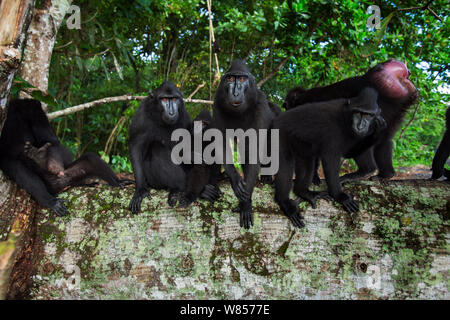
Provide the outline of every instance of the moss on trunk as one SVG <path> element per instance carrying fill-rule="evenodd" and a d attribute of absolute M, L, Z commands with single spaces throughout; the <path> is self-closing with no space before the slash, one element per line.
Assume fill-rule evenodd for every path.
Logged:
<path fill-rule="evenodd" d="M 306 228 L 299 230 L 292 227 L 273 200 L 272 186 L 257 187 L 253 196 L 255 226 L 247 231 L 240 228 L 237 214 L 230 210 L 238 204 L 228 184 L 221 186 L 224 196 L 214 204 L 201 200 L 187 209 L 174 209 L 167 206 L 167 192 L 151 190 L 152 199 L 144 199 L 141 213 L 133 216 L 127 208 L 134 189 L 92 188 L 75 188 L 60 195 L 69 201 L 72 214 L 68 217 L 58 218 L 44 210 L 37 220 L 37 240 L 39 245 L 34 254 L 39 256 L 30 297 L 34 299 L 96 298 L 107 299 L 278 299 L 401 299 L 406 298 L 449 299 L 449 243 L 450 183 L 417 180 L 409 181 L 371 182 L 367 181 L 346 185 L 345 188 L 358 197 L 362 210 L 352 218 L 337 205 L 321 199 L 316 210 L 302 202 L 300 206 L 306 222 Z"/>

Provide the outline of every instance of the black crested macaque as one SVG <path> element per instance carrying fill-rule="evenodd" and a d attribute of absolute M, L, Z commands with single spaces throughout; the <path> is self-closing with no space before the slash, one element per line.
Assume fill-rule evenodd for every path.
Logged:
<path fill-rule="evenodd" d="M 282 110 L 278 105 L 271 101 L 268 101 L 268 104 L 270 109 L 274 116 L 275 117 L 276 117 L 282 113 Z"/>
<path fill-rule="evenodd" d="M 282 109 L 276 104 L 270 101 L 268 101 L 268 104 L 271 111 L 273 115 L 273 119 L 282 113 Z M 271 175 L 261 175 L 260 178 L 260 182 L 266 184 L 272 184 L 273 182 L 273 176 Z M 270 157 L 270 152 L 271 148 L 270 146 L 271 142 L 270 135 L 268 135 L 267 139 L 268 139 L 267 143 L 269 154 L 268 154 Z M 271 128 L 270 126 L 269 130 Z M 264 167 L 264 165 L 261 166 Z"/>
<path fill-rule="evenodd" d="M 87 153 L 75 161 L 65 166 L 58 154 L 58 152 L 51 148 L 53 143 L 48 142 L 40 148 L 33 146 L 30 141 L 26 141 L 24 148 L 24 153 L 25 159 L 28 159 L 27 163 L 31 168 L 35 169 L 46 183 L 48 190 L 51 194 L 57 194 L 66 189 L 76 186 L 94 186 L 98 183 L 87 184 L 84 182 L 87 178 L 98 177 L 102 178 L 112 186 L 118 186 L 123 187 L 128 184 L 134 184 L 134 181 L 127 179 L 119 179 L 105 162 L 97 155 L 93 153 Z"/>
<path fill-rule="evenodd" d="M 187 173 L 187 184 L 186 191 L 182 193 L 179 199 L 179 207 L 186 207 L 188 206 L 199 197 L 213 202 L 219 198 L 221 194 L 218 184 L 220 169 L 217 165 L 210 165 L 203 163 L 199 164 L 193 164 L 185 166 Z M 196 118 L 195 118 L 190 131 L 193 138 L 195 133 L 196 134 L 201 134 L 211 127 L 212 119 L 211 113 L 207 110 L 202 110 Z M 201 132 L 195 132 L 194 122 L 200 121 L 202 125 L 200 128 Z M 194 152 L 193 139 L 192 140 L 192 159 L 194 159 Z"/>
<path fill-rule="evenodd" d="M 171 157 L 171 152 L 175 142 L 171 141 L 171 136 L 173 131 L 180 128 L 190 130 L 191 120 L 185 108 L 182 94 L 173 83 L 166 81 L 141 102 L 132 120 L 130 131 L 129 146 L 132 165 L 136 183 L 136 189 L 129 206 L 130 210 L 135 214 L 140 211 L 142 199 L 146 196 L 150 197 L 149 188 L 169 190 L 168 204 L 173 206 L 186 187 L 186 174 L 183 166 L 173 163 Z"/>
<path fill-rule="evenodd" d="M 42 109 L 40 101 L 28 99 L 12 100 L 9 104 L 6 121 L 0 139 L 0 167 L 7 176 L 16 182 L 18 186 L 26 190 L 39 204 L 52 210 L 56 215 L 61 216 L 70 213 L 64 204 L 64 199 L 59 199 L 54 195 L 69 187 L 83 185 L 85 178 L 96 177 L 103 179 L 111 186 L 123 186 L 126 180 L 120 180 L 103 160 L 97 155 L 93 153 L 87 153 L 75 161 L 68 149 L 61 144 Z"/>
<path fill-rule="evenodd" d="M 272 120 L 274 116 L 269 107 L 265 94 L 257 88 L 254 77 L 242 60 L 234 60 L 230 68 L 222 78 L 214 98 L 213 115 L 213 123 L 212 127 L 221 131 L 225 140 L 226 129 L 241 129 L 245 131 L 249 129 L 269 129 Z M 231 181 L 231 185 L 235 194 L 239 201 L 239 206 L 237 209 L 240 213 L 240 226 L 249 229 L 253 224 L 253 219 L 251 197 L 254 187 L 257 181 L 260 169 L 260 163 L 259 158 L 256 164 L 248 163 L 249 156 L 248 138 L 245 142 L 246 148 L 246 163 L 242 164 L 244 176 L 244 181 L 232 163 L 228 163 L 224 162 L 225 171 Z M 225 160 L 225 149 L 229 148 L 228 142 L 223 140 L 224 151 L 222 155 Z"/>
<path fill-rule="evenodd" d="M 431 179 L 439 179 L 443 174 L 447 179 L 447 181 L 450 181 L 450 170 L 443 168 L 450 154 L 450 106 L 446 111 L 445 118 L 446 116 L 446 129 L 444 135 L 440 144 L 433 159 L 432 166 L 432 175 Z"/>
<path fill-rule="evenodd" d="M 388 179 L 396 175 L 392 164 L 393 138 L 410 106 L 415 103 L 418 97 L 417 89 L 409 79 L 410 73 L 405 64 L 396 60 L 389 60 L 375 66 L 363 75 L 349 78 L 328 86 L 314 88 L 307 90 L 300 88 L 292 88 L 287 95 L 283 107 L 288 110 L 303 104 L 330 100 L 357 96 L 364 87 L 373 87 L 379 92 L 378 104 L 381 109 L 381 116 L 387 121 L 387 128 L 381 132 L 374 146 L 363 153 L 353 152 L 358 169 L 356 172 L 350 173 L 341 177 L 341 182 L 362 178 L 372 173 L 378 168 L 379 172 L 373 179 Z"/>
<path fill-rule="evenodd" d="M 361 141 L 366 140 L 365 147 L 369 148 L 377 139 L 377 135 L 385 129 L 386 123 L 380 115 L 381 111 L 377 104 L 377 92 L 372 88 L 364 88 L 358 96 L 348 99 L 339 99 L 316 103 L 304 104 L 286 112 L 275 119 L 273 127 L 280 130 L 280 169 L 275 179 L 275 199 L 284 213 L 296 227 L 303 227 L 304 223 L 297 207 L 298 202 L 288 198 L 292 185 L 292 178 L 295 166 L 298 170 L 294 186 L 294 193 L 302 199 L 309 201 L 315 209 L 316 199 L 331 197 L 342 205 L 345 210 L 352 213 L 359 210 L 358 203 L 349 195 L 342 191 L 339 179 L 339 173 L 341 157 L 348 157 L 352 151 Z M 317 158 L 321 158 L 329 193 L 309 190 L 315 169 L 315 162 Z M 364 151 L 362 146 L 358 146 L 360 152 Z M 367 139 L 374 135 L 374 139 Z"/>

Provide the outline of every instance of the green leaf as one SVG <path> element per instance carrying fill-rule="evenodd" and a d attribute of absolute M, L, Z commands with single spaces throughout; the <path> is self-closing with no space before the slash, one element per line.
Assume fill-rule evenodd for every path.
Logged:
<path fill-rule="evenodd" d="M 57 108 L 58 106 L 56 99 L 51 95 L 50 94 L 46 94 L 39 90 L 34 90 L 31 94 L 31 96 L 35 99 L 40 101 L 50 106 Z"/>
<path fill-rule="evenodd" d="M 390 21 L 396 13 L 398 11 L 393 11 L 385 18 L 381 21 L 380 29 L 378 30 L 376 35 L 375 37 L 375 41 L 379 44 L 381 41 L 386 31 L 388 25 Z"/>
<path fill-rule="evenodd" d="M 83 71 L 84 67 L 83 69 L 83 65 L 84 65 L 82 60 L 79 56 L 75 56 L 75 58 L 76 64 L 79 70 L 82 71 Z"/>

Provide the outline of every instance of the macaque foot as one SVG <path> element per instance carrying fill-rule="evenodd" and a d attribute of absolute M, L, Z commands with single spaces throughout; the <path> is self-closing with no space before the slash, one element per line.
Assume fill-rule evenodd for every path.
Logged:
<path fill-rule="evenodd" d="M 182 208 L 186 208 L 190 206 L 192 203 L 194 198 L 193 195 L 185 193 L 182 193 L 178 198 L 178 207 Z"/>
<path fill-rule="evenodd" d="M 272 184 L 273 182 L 273 177 L 270 175 L 261 175 L 260 178 L 260 182 L 264 184 Z"/>
<path fill-rule="evenodd" d="M 26 141 L 24 147 L 24 153 L 26 157 L 33 161 L 41 168 L 46 170 L 47 164 L 47 158 L 48 160 L 47 154 L 48 148 L 52 145 L 51 143 L 47 143 L 45 144 L 40 148 L 39 149 L 32 145 L 30 141 Z"/>
<path fill-rule="evenodd" d="M 300 214 L 298 208 L 298 201 L 290 199 L 288 199 L 280 203 L 280 207 L 284 213 L 295 227 L 302 228 L 306 225 L 305 224 L 303 220 L 303 218 Z"/>
<path fill-rule="evenodd" d="M 133 214 L 137 214 L 141 209 L 141 203 L 143 199 L 144 198 L 148 196 L 150 199 L 150 195 L 148 191 L 147 190 L 143 190 L 141 191 L 135 191 L 135 192 L 131 201 L 130 200 L 129 208 Z"/>
<path fill-rule="evenodd" d="M 391 178 L 395 176 L 395 172 L 394 174 L 384 175 L 380 175 L 380 174 L 370 177 L 370 179 L 368 180 L 375 181 L 386 181 L 391 179 Z"/>
<path fill-rule="evenodd" d="M 168 202 L 169 206 L 173 207 L 177 204 L 176 203 L 180 201 L 180 200 L 184 195 L 184 193 L 179 191 L 170 191 L 169 194 L 168 198 Z"/>
<path fill-rule="evenodd" d="M 69 214 L 69 212 L 65 205 L 69 202 L 68 201 L 63 199 L 56 199 L 56 201 L 54 205 L 50 208 L 56 215 L 60 217 L 65 216 Z"/>
<path fill-rule="evenodd" d="M 222 193 L 220 189 L 217 185 L 207 184 L 204 188 L 200 196 L 202 198 L 207 200 L 211 202 L 215 202 L 218 198 L 219 199 Z"/>
<path fill-rule="evenodd" d="M 310 203 L 313 209 L 316 209 L 316 201 L 319 199 L 323 199 L 331 201 L 333 200 L 331 196 L 326 192 L 312 191 L 308 191 L 297 194 L 300 198 Z"/>
<path fill-rule="evenodd" d="M 342 195 L 338 197 L 337 202 L 339 202 L 344 208 L 346 212 L 351 213 L 355 213 L 359 211 L 359 206 L 358 201 L 353 199 L 352 196 L 351 196 L 347 194 L 342 194 Z"/>

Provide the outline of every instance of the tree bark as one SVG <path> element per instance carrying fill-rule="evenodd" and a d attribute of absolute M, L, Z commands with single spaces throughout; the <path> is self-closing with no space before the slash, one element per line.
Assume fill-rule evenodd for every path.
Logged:
<path fill-rule="evenodd" d="M 48 76 L 52 52 L 56 37 L 57 31 L 72 1 L 64 0 L 45 0 L 42 9 L 34 10 L 33 1 L 29 0 L 8 0 L 0 2 L 0 106 L 0 121 L 2 126 L 6 112 L 5 108 L 11 85 L 18 68 L 22 77 L 41 91 L 46 92 L 48 87 Z M 36 217 L 40 214 L 41 208 L 30 197 L 27 192 L 19 188 L 0 173 L 0 190 L 6 190 L 0 197 L 0 299 L 7 298 L 20 298 L 26 296 L 34 269 L 32 267 L 37 256 L 34 241 L 36 233 Z"/>
<path fill-rule="evenodd" d="M 21 61 L 22 57 L 22 50 L 26 34 L 31 18 L 33 6 L 33 1 L 29 0 L 15 1 L 17 0 L 5 0 L 0 2 L 0 108 L 4 109 L 6 105 L 12 83 Z M 0 129 L 3 124 L 5 112 L 0 112 Z"/>
<path fill-rule="evenodd" d="M 24 222 L 29 220 L 34 214 L 35 207 L 34 203 L 30 203 L 30 198 L 4 177 L 0 171 L 0 299 L 4 299 L 10 282 L 10 276 L 16 261 L 23 256 L 21 253 L 28 244 L 30 239 L 28 234 L 23 232 Z M 21 63 L 23 50 L 26 37 L 26 32 L 29 26 L 33 12 L 34 4 L 32 0 L 4 0 L 0 2 L 0 130 L 2 129 L 6 115 L 6 107 L 12 83 L 15 75 Z"/>
<path fill-rule="evenodd" d="M 20 76 L 41 91 L 47 94 L 49 71 L 52 53 L 58 30 L 69 7 L 73 0 L 46 0 L 43 5 L 43 9 L 35 9 L 27 36 L 27 40 L 24 53 L 24 60 L 19 71 Z M 47 106 L 43 106 L 45 110 Z"/>
<path fill-rule="evenodd" d="M 72 213 L 67 217 L 53 220 L 50 213 L 39 216 L 36 242 L 41 248 L 42 256 L 37 259 L 36 273 L 31 299 L 234 299 L 238 300 L 293 299 L 450 299 L 449 278 L 450 256 L 447 249 L 450 190 L 447 182 L 420 180 L 375 182 L 363 181 L 344 185 L 349 192 L 359 198 L 361 211 L 351 216 L 335 203 L 320 199 L 315 209 L 303 202 L 299 205 L 306 224 L 304 229 L 294 228 L 275 203 L 271 188 L 257 186 L 252 194 L 254 225 L 248 232 L 239 227 L 239 215 L 230 210 L 237 204 L 230 183 L 221 183 L 222 197 L 213 205 L 201 199 L 187 208 L 170 208 L 167 204 L 167 191 L 151 190 L 151 199 L 142 201 L 142 212 L 138 215 L 132 215 L 127 206 L 135 188 L 75 188 L 59 195 L 71 203 Z"/>

